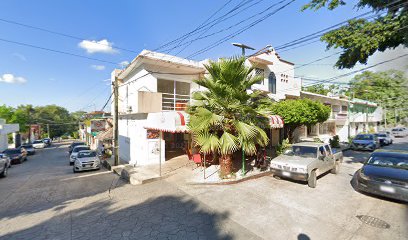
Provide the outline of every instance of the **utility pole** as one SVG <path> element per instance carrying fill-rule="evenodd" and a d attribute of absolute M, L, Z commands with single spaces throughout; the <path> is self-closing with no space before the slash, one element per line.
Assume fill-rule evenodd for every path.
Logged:
<path fill-rule="evenodd" d="M 118 104 L 119 100 L 118 85 L 118 78 L 115 72 L 115 80 L 113 85 L 114 101 L 114 122 L 113 126 L 114 128 L 114 144 L 113 148 L 114 152 L 114 165 L 117 166 L 119 165 L 119 155 L 118 136 L 119 138 L 118 129 L 118 121 L 119 123 L 118 114 Z"/>
<path fill-rule="evenodd" d="M 50 128 L 48 123 L 47 125 L 47 133 L 49 139 L 50 137 Z"/>
<path fill-rule="evenodd" d="M 366 102 L 366 133 L 370 132 L 367 130 L 369 130 L 368 127 L 368 112 L 369 112 L 368 108 L 369 110 L 368 106 L 368 102 Z"/>
<path fill-rule="evenodd" d="M 384 123 L 385 131 L 387 128 L 387 112 L 385 104 L 384 106 Z"/>

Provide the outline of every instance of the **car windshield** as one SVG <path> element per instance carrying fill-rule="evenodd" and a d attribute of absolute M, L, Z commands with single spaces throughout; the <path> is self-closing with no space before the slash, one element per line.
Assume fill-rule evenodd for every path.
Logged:
<path fill-rule="evenodd" d="M 305 157 L 316 158 L 317 156 L 317 151 L 316 147 L 310 146 L 292 146 L 292 149 L 287 150 L 284 154 L 284 155 L 291 156 Z"/>
<path fill-rule="evenodd" d="M 355 138 L 355 140 L 373 140 L 373 136 L 371 135 L 357 135 Z"/>
<path fill-rule="evenodd" d="M 37 140 L 33 142 L 34 144 L 38 143 L 42 143 L 42 141 L 41 140 Z"/>
<path fill-rule="evenodd" d="M 86 146 L 82 147 L 76 147 L 73 151 L 73 152 L 77 152 L 85 150 L 89 150 L 90 148 Z"/>
<path fill-rule="evenodd" d="M 96 152 L 92 151 L 93 152 L 81 152 L 78 154 L 78 158 L 85 158 L 92 157 L 96 157 Z"/>
<path fill-rule="evenodd" d="M 389 167 L 404 169 L 408 170 L 408 155 L 392 156 L 386 156 L 388 155 L 381 156 L 383 155 L 379 156 L 373 155 L 375 156 L 371 156 L 367 162 L 367 164 L 372 165 L 378 166 Z"/>
<path fill-rule="evenodd" d="M 18 154 L 22 152 L 18 149 L 9 149 L 4 151 L 6 152 L 4 153 L 9 154 Z"/>

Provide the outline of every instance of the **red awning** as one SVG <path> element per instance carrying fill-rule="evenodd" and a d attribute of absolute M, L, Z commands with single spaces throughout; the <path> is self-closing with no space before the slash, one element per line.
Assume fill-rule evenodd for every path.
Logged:
<path fill-rule="evenodd" d="M 269 117 L 268 115 L 270 127 L 273 128 L 283 128 L 284 124 L 284 122 L 282 118 L 278 115 L 270 115 Z"/>
<path fill-rule="evenodd" d="M 187 125 L 189 121 L 189 115 L 182 111 L 162 111 L 164 112 L 153 113 L 149 113 L 145 124 L 144 128 L 148 129 L 157 130 L 165 132 L 180 133 L 189 132 Z"/>

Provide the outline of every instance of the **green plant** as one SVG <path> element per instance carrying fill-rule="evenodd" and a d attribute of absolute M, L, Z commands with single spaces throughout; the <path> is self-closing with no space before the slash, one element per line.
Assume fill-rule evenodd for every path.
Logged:
<path fill-rule="evenodd" d="M 376 132 L 374 128 L 375 127 L 370 126 L 368 132 L 372 134 Z"/>
<path fill-rule="evenodd" d="M 331 148 L 339 148 L 340 146 L 339 136 L 337 135 L 336 134 L 333 138 L 329 139 L 329 141 Z"/>
<path fill-rule="evenodd" d="M 289 148 L 292 145 L 289 143 L 289 139 L 287 138 L 283 140 L 282 143 L 283 144 L 278 144 L 278 145 L 276 149 L 277 156 L 278 155 L 279 155 L 283 154 L 285 150 Z"/>
<path fill-rule="evenodd" d="M 314 137 L 313 140 L 314 142 L 319 143 L 323 143 L 323 141 L 319 138 L 318 137 Z"/>
<path fill-rule="evenodd" d="M 351 144 L 353 139 L 354 139 L 355 136 L 349 136 L 348 139 L 348 143 Z"/>
<path fill-rule="evenodd" d="M 246 155 L 252 155 L 256 153 L 257 145 L 262 146 L 266 146 L 269 140 L 265 132 L 260 126 L 267 124 L 266 112 L 261 109 L 259 100 L 261 92 L 257 91 L 249 93 L 246 90 L 261 80 L 259 76 L 252 76 L 253 68 L 246 68 L 244 58 L 233 58 L 229 59 L 222 59 L 217 62 L 210 61 L 205 67 L 209 74 L 195 81 L 198 85 L 202 86 L 204 90 L 192 93 L 192 103 L 189 107 L 190 119 L 189 127 L 192 133 L 194 144 L 199 147 L 201 152 L 219 154 L 220 172 L 221 178 L 230 177 L 233 170 L 233 161 L 242 160 L 238 158 L 234 158 L 234 153 L 243 150 Z"/>

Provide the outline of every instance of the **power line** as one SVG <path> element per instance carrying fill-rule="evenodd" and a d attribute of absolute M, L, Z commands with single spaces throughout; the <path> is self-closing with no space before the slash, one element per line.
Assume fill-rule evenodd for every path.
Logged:
<path fill-rule="evenodd" d="M 113 92 L 112 92 L 105 104 L 103 106 L 101 110 L 102 111 L 104 111 L 105 108 L 111 99 L 113 95 Z"/>
<path fill-rule="evenodd" d="M 111 64 L 116 66 L 120 64 L 113 62 L 105 60 L 89 57 L 73 53 L 57 50 L 39 46 L 34 45 L 20 42 L 11 40 L 3 39 L 5 38 L 0 38 L 0 42 L 1 41 L 18 45 L 34 48 L 43 50 L 51 52 L 58 53 L 62 54 L 76 57 L 91 60 L 106 63 Z"/>
<path fill-rule="evenodd" d="M 265 15 L 249 24 L 235 32 L 207 46 L 189 55 L 187 58 L 193 57 L 201 54 L 211 49 L 216 47 L 225 42 L 235 37 L 251 28 L 277 13 L 278 12 L 282 10 L 295 1 L 296 0 L 292 0 L 280 7 L 274 11 Z M 283 0 L 278 3 L 279 4 L 284 2 L 287 0 Z"/>

